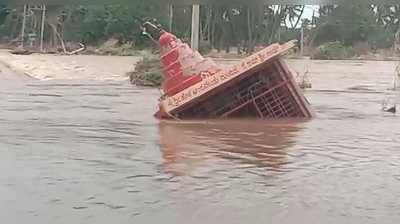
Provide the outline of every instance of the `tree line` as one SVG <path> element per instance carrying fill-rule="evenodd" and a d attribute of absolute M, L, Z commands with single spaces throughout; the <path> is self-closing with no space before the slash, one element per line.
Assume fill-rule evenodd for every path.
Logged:
<path fill-rule="evenodd" d="M 230 51 L 233 46 L 239 51 L 252 52 L 257 46 L 294 39 L 299 39 L 301 30 L 304 32 L 306 46 L 315 47 L 331 42 L 337 42 L 345 46 L 352 46 L 362 43 L 372 49 L 381 49 L 394 47 L 400 28 L 400 5 L 378 5 L 358 4 L 354 0 L 351 4 L 345 5 L 311 7 L 304 5 L 266 5 L 258 3 L 243 5 L 222 4 L 201 6 L 201 13 L 200 44 L 202 49 L 214 49 Z M 129 5 L 73 6 L 47 6 L 45 41 L 50 45 L 57 46 L 59 37 L 66 41 L 77 42 L 83 42 L 90 45 L 98 45 L 111 38 L 117 39 L 122 43 L 127 42 L 132 43 L 132 47 L 139 49 L 151 46 L 151 41 L 140 32 L 141 21 L 150 18 L 156 19 L 164 28 L 169 29 L 183 40 L 189 40 L 190 36 L 191 16 L 191 6 L 176 5 L 170 6 L 158 0 L 149 0 L 145 1 L 134 1 Z M 0 5 L 0 37 L 2 42 L 18 42 L 20 38 L 23 13 L 23 7 L 10 8 L 5 5 Z M 33 11 L 28 13 L 27 33 L 38 33 L 40 13 Z M 305 13 L 309 14 L 308 18 L 304 18 Z"/>

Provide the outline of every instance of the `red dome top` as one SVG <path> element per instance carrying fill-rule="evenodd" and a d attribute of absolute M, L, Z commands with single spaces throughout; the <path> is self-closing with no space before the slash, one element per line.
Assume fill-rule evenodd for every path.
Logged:
<path fill-rule="evenodd" d="M 213 73 L 218 67 L 210 60 L 205 60 L 197 51 L 193 51 L 188 45 L 184 43 L 174 35 L 163 30 L 159 39 L 161 64 L 164 77 L 163 89 L 165 94 L 171 96 L 201 81 L 202 79 L 201 72 Z"/>

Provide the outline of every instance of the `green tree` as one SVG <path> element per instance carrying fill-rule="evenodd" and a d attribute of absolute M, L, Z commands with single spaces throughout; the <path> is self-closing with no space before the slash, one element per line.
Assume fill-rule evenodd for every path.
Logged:
<path fill-rule="evenodd" d="M 4 5 L 0 5 L 0 26 L 4 24 L 5 21 L 7 16 L 8 16 L 10 12 L 8 8 Z"/>

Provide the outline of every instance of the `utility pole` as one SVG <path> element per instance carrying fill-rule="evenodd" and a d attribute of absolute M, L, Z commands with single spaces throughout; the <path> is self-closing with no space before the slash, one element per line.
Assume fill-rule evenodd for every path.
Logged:
<path fill-rule="evenodd" d="M 193 5 L 192 14 L 192 20 L 191 39 L 191 48 L 195 50 L 198 50 L 199 46 L 199 38 L 200 14 L 200 7 L 198 4 L 194 4 L 196 5 Z"/>
<path fill-rule="evenodd" d="M 24 45 L 25 30 L 26 24 L 26 19 L 27 7 L 28 7 L 25 3 L 23 11 L 23 19 L 21 31 L 21 46 L 23 49 Z"/>
<path fill-rule="evenodd" d="M 300 55 L 303 56 L 304 50 L 304 27 L 303 23 L 301 27 L 301 31 L 300 46 Z"/>
<path fill-rule="evenodd" d="M 173 30 L 172 32 L 173 20 L 173 5 L 171 4 L 169 4 L 169 32 L 171 32 L 172 34 Z"/>
<path fill-rule="evenodd" d="M 46 16 L 46 6 L 44 3 L 42 6 L 42 14 L 41 25 L 40 42 L 40 48 L 41 52 L 43 52 L 43 48 L 44 36 L 45 20 Z"/>

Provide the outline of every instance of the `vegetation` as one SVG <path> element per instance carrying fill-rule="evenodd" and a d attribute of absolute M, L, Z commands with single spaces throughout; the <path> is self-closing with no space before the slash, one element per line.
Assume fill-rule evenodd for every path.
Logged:
<path fill-rule="evenodd" d="M 355 53 L 352 47 L 348 47 L 344 46 L 341 42 L 337 41 L 333 41 L 335 42 L 329 42 L 321 45 L 317 48 L 315 53 L 312 56 L 313 59 L 330 60 L 334 60 L 348 58 L 355 56 Z"/>
<path fill-rule="evenodd" d="M 300 39 L 300 30 L 304 27 L 305 41 L 306 47 L 317 49 L 316 58 L 332 58 L 353 56 L 354 46 L 365 46 L 371 51 L 395 47 L 396 35 L 400 40 L 400 5 L 387 5 L 381 6 L 361 4 L 362 0 L 357 0 L 345 5 L 314 7 L 313 16 L 309 19 L 302 19 L 305 11 L 311 12 L 309 6 L 301 5 L 262 5 L 250 2 L 246 5 L 237 5 L 221 2 L 215 5 L 201 6 L 201 52 L 206 53 L 212 49 L 231 51 L 233 46 L 240 52 L 250 53 L 258 46 L 267 45 L 273 42 L 282 42 L 292 39 Z M 134 0 L 128 5 L 84 6 L 48 6 L 45 39 L 47 46 L 54 47 L 59 47 L 62 40 L 69 42 L 82 42 L 94 46 L 102 46 L 111 40 L 117 40 L 118 44 L 123 50 L 115 49 L 111 51 L 105 50 L 106 54 L 131 54 L 132 50 L 142 49 L 152 47 L 152 41 L 141 34 L 141 19 L 154 18 L 164 27 L 177 35 L 184 40 L 188 41 L 190 37 L 191 6 L 175 5 L 171 8 L 160 0 Z M 13 8 L 8 8 L 4 5 L 0 5 L 0 38 L 4 41 L 19 42 L 23 7 Z M 29 28 L 26 33 L 37 33 L 41 14 L 37 12 L 29 12 Z"/>
<path fill-rule="evenodd" d="M 128 73 L 128 75 L 132 84 L 140 86 L 158 87 L 162 85 L 163 79 L 160 68 L 160 61 L 158 57 L 145 56 L 138 64 L 137 64 L 134 71 Z"/>

